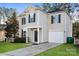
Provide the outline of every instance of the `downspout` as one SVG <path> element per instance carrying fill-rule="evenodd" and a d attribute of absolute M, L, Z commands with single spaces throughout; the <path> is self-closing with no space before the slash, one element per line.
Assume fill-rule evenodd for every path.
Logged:
<path fill-rule="evenodd" d="M 39 9 L 38 12 L 38 23 L 37 21 L 38 27 L 37 26 L 38 35 L 38 45 L 39 43 Z"/>
<path fill-rule="evenodd" d="M 64 41 L 66 44 L 67 36 L 67 23 L 66 25 L 67 21 L 66 23 L 67 19 L 66 20 L 67 15 L 65 18 L 65 23 L 64 28 L 65 26 L 64 31 Z M 65 13 L 65 15 L 66 15 L 66 14 Z"/>

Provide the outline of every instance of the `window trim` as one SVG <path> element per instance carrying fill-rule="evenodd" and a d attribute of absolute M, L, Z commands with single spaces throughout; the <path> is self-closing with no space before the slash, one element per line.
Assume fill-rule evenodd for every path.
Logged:
<path fill-rule="evenodd" d="M 24 17 L 22 17 L 22 25 L 25 25 L 26 23 L 26 18 Z"/>
<path fill-rule="evenodd" d="M 30 13 L 28 16 L 28 23 L 35 23 L 36 19 L 36 13 L 33 13 L 33 18 L 30 17 Z"/>
<path fill-rule="evenodd" d="M 56 23 L 61 23 L 61 14 L 57 14 L 59 15 L 52 15 L 51 18 L 51 24 Z M 57 21 L 55 17 L 55 16 L 57 16 Z M 56 21 L 58 22 L 55 22 Z"/>

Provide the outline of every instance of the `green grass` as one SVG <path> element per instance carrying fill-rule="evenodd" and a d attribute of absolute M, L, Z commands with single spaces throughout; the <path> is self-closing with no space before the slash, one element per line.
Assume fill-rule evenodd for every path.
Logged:
<path fill-rule="evenodd" d="M 49 49 L 46 51 L 36 55 L 39 56 L 79 56 L 79 48 L 75 46 L 72 44 L 63 44 L 54 48 Z"/>
<path fill-rule="evenodd" d="M 27 47 L 28 46 L 24 43 L 10 43 L 0 42 L 0 53 L 2 53 L 14 50 L 21 48 Z"/>

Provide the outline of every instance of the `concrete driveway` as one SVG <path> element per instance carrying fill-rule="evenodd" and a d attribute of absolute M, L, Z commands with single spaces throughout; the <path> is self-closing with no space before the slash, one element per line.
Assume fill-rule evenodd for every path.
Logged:
<path fill-rule="evenodd" d="M 57 46 L 61 44 L 55 43 L 43 43 L 45 44 L 33 45 L 28 47 L 15 50 L 10 52 L 5 52 L 7 53 L 0 54 L 0 56 L 32 56 L 42 52 L 49 49 Z"/>

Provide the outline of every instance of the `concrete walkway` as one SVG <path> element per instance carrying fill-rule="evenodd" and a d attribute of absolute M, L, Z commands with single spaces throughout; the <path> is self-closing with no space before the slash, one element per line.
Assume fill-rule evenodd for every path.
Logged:
<path fill-rule="evenodd" d="M 57 46 L 61 44 L 55 43 L 43 43 L 45 44 L 33 45 L 29 47 L 19 49 L 9 52 L 5 52 L 7 53 L 0 54 L 0 56 L 32 56 L 37 54 L 46 50 Z"/>

